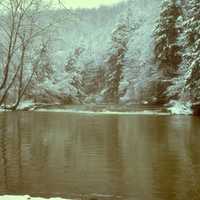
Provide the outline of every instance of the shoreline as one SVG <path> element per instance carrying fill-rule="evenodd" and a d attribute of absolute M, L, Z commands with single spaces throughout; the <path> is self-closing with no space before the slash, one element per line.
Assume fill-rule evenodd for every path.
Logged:
<path fill-rule="evenodd" d="M 180 115 L 193 116 L 198 115 L 198 114 L 192 104 L 187 102 L 173 101 L 169 104 L 160 106 L 162 105 L 143 104 L 123 105 L 119 105 L 119 107 L 116 106 L 118 105 L 94 104 L 85 104 L 79 105 L 81 104 L 75 105 L 63 105 L 55 103 L 55 104 L 36 103 L 30 102 L 22 102 L 18 108 L 17 110 L 13 110 L 9 109 L 9 105 L 5 110 L 4 107 L 0 107 L 0 112 L 50 112 L 80 114 L 106 115 L 169 115 L 167 116 L 174 115 Z M 136 109 L 134 111 L 134 105 Z"/>
<path fill-rule="evenodd" d="M 66 199 L 58 197 L 47 198 L 37 197 L 32 197 L 28 195 L 23 195 L 25 196 L 19 195 L 0 195 L 0 200 L 73 200 L 71 199 Z M 76 200 L 78 200 L 77 198 Z"/>

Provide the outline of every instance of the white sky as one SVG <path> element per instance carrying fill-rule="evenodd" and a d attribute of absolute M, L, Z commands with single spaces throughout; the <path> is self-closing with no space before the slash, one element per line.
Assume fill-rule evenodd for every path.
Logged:
<path fill-rule="evenodd" d="M 66 7 L 71 8 L 88 8 L 99 7 L 101 5 L 111 5 L 119 2 L 123 0 L 60 0 L 63 4 L 65 4 Z M 54 0 L 54 2 L 58 2 L 59 0 Z"/>

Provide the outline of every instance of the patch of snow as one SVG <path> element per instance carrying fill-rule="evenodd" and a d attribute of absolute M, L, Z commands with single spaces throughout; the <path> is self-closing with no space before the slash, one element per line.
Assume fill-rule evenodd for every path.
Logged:
<path fill-rule="evenodd" d="M 51 198 L 47 199 L 39 197 L 30 197 L 29 195 L 21 196 L 6 195 L 2 195 L 4 196 L 0 196 L 0 200 L 66 200 L 68 199 L 58 198 Z"/>
<path fill-rule="evenodd" d="M 147 101 L 142 101 L 142 104 L 146 105 L 150 102 Z"/>
<path fill-rule="evenodd" d="M 106 110 L 100 111 L 80 111 L 72 109 L 38 109 L 35 111 L 40 112 L 60 112 L 76 114 L 84 114 L 88 115 L 86 114 L 93 115 L 169 115 L 171 114 L 167 112 L 153 111 L 146 111 L 148 110 L 140 111 L 136 111 L 126 112 L 110 111 Z"/>
<path fill-rule="evenodd" d="M 193 114 L 192 107 L 191 109 L 192 105 L 190 102 L 176 101 L 174 100 L 170 102 L 169 105 L 170 107 L 166 110 L 168 110 L 172 113 L 170 114 L 183 115 L 191 115 Z"/>
<path fill-rule="evenodd" d="M 0 112 L 6 112 L 7 110 L 2 107 L 4 106 L 0 106 Z"/>
<path fill-rule="evenodd" d="M 0 107 L 0 112 L 5 112 L 5 110 L 1 108 Z"/>
<path fill-rule="evenodd" d="M 29 100 L 24 101 L 20 102 L 20 103 L 18 107 L 19 111 L 20 110 L 33 106 L 31 105 L 34 105 L 33 101 Z"/>

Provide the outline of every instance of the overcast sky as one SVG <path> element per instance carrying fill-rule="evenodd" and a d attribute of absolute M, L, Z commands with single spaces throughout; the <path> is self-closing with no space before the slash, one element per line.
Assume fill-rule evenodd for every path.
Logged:
<path fill-rule="evenodd" d="M 101 5 L 111 5 L 119 2 L 123 0 L 62 0 L 60 1 L 64 3 L 66 7 L 71 8 L 69 7 L 76 8 L 88 8 L 97 7 Z M 60 0 L 56 0 L 58 1 Z"/>

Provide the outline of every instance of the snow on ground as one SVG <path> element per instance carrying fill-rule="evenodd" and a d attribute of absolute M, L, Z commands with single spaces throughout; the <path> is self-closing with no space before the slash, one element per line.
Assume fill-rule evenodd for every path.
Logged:
<path fill-rule="evenodd" d="M 192 104 L 190 102 L 176 101 L 172 101 L 166 106 L 168 106 L 167 111 L 163 112 L 159 110 L 153 110 L 133 111 L 112 111 L 104 109 L 100 111 L 84 110 L 80 110 L 68 108 L 46 108 L 48 109 L 43 108 L 34 110 L 34 111 L 39 112 L 59 112 L 79 114 L 99 115 L 172 115 L 192 115 L 193 113 L 192 108 Z M 29 107 L 34 106 L 34 103 L 31 101 L 23 101 L 18 108 L 18 110 L 22 110 Z M 8 110 L 6 110 L 0 107 L 0 112 L 4 112 Z"/>
<path fill-rule="evenodd" d="M 4 109 L 2 105 L 2 108 L 0 105 L 0 112 L 7 112 L 9 110 Z"/>
<path fill-rule="evenodd" d="M 29 100 L 24 101 L 20 102 L 20 103 L 18 107 L 19 110 L 22 110 L 26 108 L 30 107 L 34 105 L 33 101 Z"/>
<path fill-rule="evenodd" d="M 153 111 L 143 110 L 145 111 L 126 112 L 110 111 L 107 110 L 103 111 L 78 111 L 74 109 L 38 109 L 35 111 L 40 112 L 60 112 L 76 114 L 77 112 L 77 114 L 81 114 L 98 115 L 169 115 L 171 114 L 167 112 Z"/>
<path fill-rule="evenodd" d="M 190 102 L 176 101 L 171 101 L 169 104 L 170 107 L 167 109 L 169 110 L 171 114 L 182 115 L 192 115 L 193 113 L 191 106 L 192 108 L 192 104 Z"/>
<path fill-rule="evenodd" d="M 0 200 L 66 200 L 68 199 L 58 198 L 51 198 L 47 199 L 39 197 L 31 197 L 28 195 L 22 196 L 18 196 L 6 195 L 2 195 L 4 196 L 0 196 Z"/>
<path fill-rule="evenodd" d="M 31 100 L 27 100 L 25 101 L 20 102 L 20 103 L 17 109 L 20 110 L 24 110 L 22 109 L 28 108 L 35 105 L 34 104 Z M 4 106 L 1 107 L 0 105 L 0 112 L 10 111 L 8 110 L 7 110 L 3 108 Z M 12 107 L 12 105 L 8 105 L 8 107 Z"/>

